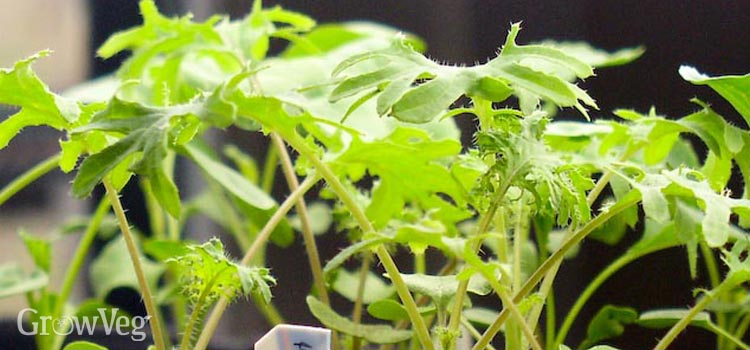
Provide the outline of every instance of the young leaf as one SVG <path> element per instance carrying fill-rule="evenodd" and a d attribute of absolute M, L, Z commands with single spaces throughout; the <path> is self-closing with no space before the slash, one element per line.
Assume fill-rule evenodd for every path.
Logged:
<path fill-rule="evenodd" d="M 683 79 L 697 85 L 707 85 L 718 93 L 727 100 L 744 119 L 750 126 L 750 75 L 738 76 L 732 75 L 713 77 L 706 76 L 693 67 L 687 66 L 680 66 L 679 73 Z"/>
<path fill-rule="evenodd" d="M 688 313 L 688 310 L 678 309 L 663 309 L 644 312 L 639 316 L 636 322 L 639 325 L 648 328 L 656 328 L 658 329 L 671 327 L 681 319 Z M 711 323 L 710 315 L 706 312 L 699 312 L 692 320 L 690 325 L 706 329 L 711 331 Z"/>
<path fill-rule="evenodd" d="M 92 286 L 95 295 L 100 298 L 104 298 L 114 289 L 120 287 L 128 287 L 139 290 L 138 283 L 124 239 L 118 237 L 109 242 L 104 248 L 100 254 L 93 262 L 89 273 L 91 279 L 98 282 Z M 164 266 L 148 259 L 142 255 L 140 258 L 147 281 L 152 288 L 156 287 L 159 279 L 165 270 Z"/>
<path fill-rule="evenodd" d="M 225 190 L 232 194 L 245 203 L 259 209 L 266 210 L 273 208 L 277 203 L 261 189 L 239 173 L 220 162 L 212 158 L 198 146 L 192 144 L 188 144 L 183 147 L 185 153 L 203 170 L 205 175 L 211 178 L 221 185 Z"/>
<path fill-rule="evenodd" d="M 151 239 L 144 242 L 143 247 L 144 252 L 159 261 L 163 262 L 174 257 L 186 254 L 189 252 L 184 243 L 170 240 L 157 240 Z"/>
<path fill-rule="evenodd" d="M 366 249 L 370 249 L 376 246 L 390 241 L 390 239 L 383 237 L 372 238 L 363 240 L 351 245 L 344 249 L 326 263 L 323 270 L 325 275 L 328 276 L 335 271 L 349 259 L 356 254 Z"/>
<path fill-rule="evenodd" d="M 46 273 L 50 273 L 50 271 L 52 260 L 52 245 L 50 241 L 36 237 L 22 230 L 19 234 L 23 240 L 26 247 L 33 260 L 36 267 L 40 269 Z"/>
<path fill-rule="evenodd" d="M 458 289 L 459 281 L 456 275 L 440 276 L 436 276 L 420 274 L 402 274 L 400 275 L 411 292 L 428 295 L 435 303 L 439 309 L 445 309 L 448 305 L 449 301 L 454 297 Z M 469 282 L 468 291 L 475 294 L 484 295 L 489 294 L 492 290 L 488 282 L 479 275 L 474 275 Z"/>
<path fill-rule="evenodd" d="M 448 167 L 443 165 L 449 157 L 457 155 L 460 151 L 460 143 L 452 140 L 433 140 L 426 132 L 416 129 L 399 127 L 385 139 L 370 141 L 355 138 L 345 152 L 335 158 L 331 165 L 338 173 L 347 175 L 352 182 L 360 181 L 366 173 L 379 177 L 372 191 L 372 201 L 366 209 L 366 214 L 377 228 L 382 228 L 410 202 L 426 208 L 435 208 L 435 201 L 443 201 L 435 195 L 439 193 L 449 196 L 461 207 L 466 201 L 465 194 L 452 176 Z"/>
<path fill-rule="evenodd" d="M 152 106 L 130 101 L 126 101 L 116 96 L 112 98 L 106 109 L 96 114 L 89 124 L 76 128 L 74 134 L 98 131 L 125 135 L 113 144 L 86 158 L 81 165 L 72 187 L 75 196 L 86 197 L 100 181 L 126 159 L 135 154 L 139 155 L 138 160 L 128 169 L 145 177 L 149 180 L 155 196 L 161 205 L 174 217 L 180 217 L 180 199 L 175 185 L 166 173 L 162 164 L 171 145 L 179 145 L 177 141 L 184 143 L 190 140 L 182 136 L 185 129 L 190 129 L 192 124 L 196 123 L 195 118 L 206 123 L 223 127 L 226 118 L 234 120 L 234 113 L 226 113 L 226 102 L 217 102 L 224 90 L 218 89 L 213 94 L 201 100 L 197 100 L 187 104 L 164 107 Z"/>
<path fill-rule="evenodd" d="M 502 56 L 512 61 L 519 62 L 523 60 L 542 60 L 547 61 L 568 70 L 573 73 L 578 77 L 583 79 L 593 75 L 593 71 L 590 65 L 572 56 L 568 55 L 559 49 L 553 47 L 541 45 L 530 45 L 520 46 L 516 44 L 516 39 L 520 29 L 520 23 L 514 23 L 511 29 L 502 48 L 501 55 Z"/>
<path fill-rule="evenodd" d="M 479 325 L 485 327 L 490 325 L 494 323 L 497 318 L 499 314 L 496 310 L 487 308 L 475 307 L 463 309 L 463 314 L 466 319 L 471 322 Z"/>
<path fill-rule="evenodd" d="M 556 217 L 558 225 L 566 225 L 570 222 L 586 222 L 590 217 L 590 211 L 586 198 L 586 191 L 593 187 L 593 183 L 583 168 L 569 162 L 563 154 L 551 150 L 543 138 L 547 120 L 542 114 L 538 113 L 520 119 L 514 116 L 503 121 L 507 126 L 477 133 L 477 144 L 481 153 L 488 157 L 494 158 L 495 164 L 484 177 L 490 179 L 502 179 L 502 183 L 492 184 L 497 188 L 509 188 L 513 186 L 527 191 L 534 197 L 536 209 L 545 215 Z"/>
<path fill-rule="evenodd" d="M 595 107 L 595 103 L 584 91 L 556 76 L 535 70 L 524 64 L 525 60 L 543 60 L 572 71 L 581 78 L 591 74 L 591 68 L 586 64 L 554 48 L 535 46 L 519 46 L 514 41 L 521 27 L 514 23 L 503 49 L 498 56 L 485 64 L 472 67 L 457 67 L 438 64 L 417 53 L 401 38 L 397 38 L 388 49 L 356 55 L 340 63 L 333 73 L 336 77 L 347 71 L 354 71 L 353 75 L 342 80 L 331 93 L 330 98 L 332 102 L 375 88 L 379 91 L 377 112 L 381 115 L 389 114 L 402 121 L 414 123 L 425 123 L 443 114 L 461 95 L 480 96 L 494 102 L 500 102 L 508 98 L 512 91 L 546 99 L 561 107 L 575 107 L 586 116 L 586 111 L 581 103 Z M 360 67 L 375 63 L 378 69 L 362 72 Z"/>
<path fill-rule="evenodd" d="M 622 307 L 610 305 L 606 305 L 600 309 L 589 324 L 586 338 L 579 347 L 584 349 L 604 340 L 617 337 L 623 334 L 625 325 L 634 323 L 638 317 L 637 313 L 634 309 L 627 307 Z"/>
<path fill-rule="evenodd" d="M 46 125 L 59 130 L 67 128 L 78 119 L 80 112 L 79 106 L 74 102 L 53 93 L 48 88 L 36 75 L 32 69 L 32 64 L 38 59 L 48 55 L 49 51 L 43 51 L 16 63 L 12 69 L 0 69 L 0 103 L 19 107 L 20 111 L 0 123 L 0 149 L 4 148 L 24 127 Z"/>
<path fill-rule="evenodd" d="M 392 299 L 382 299 L 368 305 L 367 310 L 370 315 L 379 319 L 389 321 L 409 320 L 409 316 L 404 306 L 398 302 Z M 418 308 L 421 315 L 426 315 L 434 313 L 436 310 L 434 306 Z"/>
<path fill-rule="evenodd" d="M 310 31 L 302 35 L 309 45 L 313 45 L 319 53 L 323 54 L 353 43 L 357 41 L 364 41 L 369 38 L 373 37 L 390 39 L 399 33 L 394 28 L 376 23 L 366 22 L 346 22 L 340 23 L 321 24 L 315 27 Z M 303 57 L 311 53 L 302 45 L 292 42 L 284 51 L 281 56 L 285 58 L 292 58 Z M 406 39 L 409 45 L 419 52 L 424 52 L 425 47 L 425 43 L 418 38 L 412 35 L 406 34 Z"/>
<path fill-rule="evenodd" d="M 309 216 L 314 219 L 310 224 L 310 228 L 313 234 L 318 235 L 323 235 L 330 229 L 333 224 L 333 214 L 330 206 L 323 202 L 318 201 L 318 202 L 309 203 L 308 208 Z M 292 215 L 289 219 L 289 224 L 296 230 L 302 232 L 302 223 L 301 218 L 297 215 Z"/>
<path fill-rule="evenodd" d="M 108 350 L 108 348 L 91 342 L 85 341 L 75 341 L 67 344 L 62 350 Z"/>
<path fill-rule="evenodd" d="M 685 192 L 692 193 L 701 205 L 705 215 L 701 223 L 703 237 L 710 246 L 715 247 L 720 246 L 726 243 L 731 230 L 730 225 L 730 217 L 733 212 L 745 218 L 750 214 L 747 210 L 750 205 L 750 201 L 731 198 L 726 196 L 722 193 L 716 193 L 707 181 L 701 181 L 689 178 L 686 174 L 682 173 L 678 169 L 668 172 L 664 172 L 664 176 L 671 181 Z"/>
<path fill-rule="evenodd" d="M 181 270 L 181 278 L 180 283 L 183 288 L 182 292 L 193 306 L 201 306 L 205 307 L 218 300 L 221 296 L 225 296 L 231 300 L 242 295 L 256 294 L 261 296 L 265 302 L 269 302 L 272 297 L 269 284 L 275 284 L 275 280 L 270 274 L 268 269 L 264 268 L 244 266 L 232 261 L 226 255 L 222 244 L 217 238 L 213 238 L 202 245 L 189 244 L 185 245 L 186 253 L 167 260 L 167 262 L 175 264 Z"/>
<path fill-rule="evenodd" d="M 362 304 L 368 304 L 391 297 L 395 292 L 395 288 L 387 284 L 380 278 L 372 272 L 368 271 L 365 283 L 364 293 L 362 299 Z M 360 277 L 359 272 L 350 272 L 345 269 L 340 269 L 336 272 L 336 276 L 331 288 L 352 302 L 356 301 L 358 297 L 357 292 L 359 288 Z"/>
<path fill-rule="evenodd" d="M 670 219 L 670 214 L 667 199 L 661 191 L 671 183 L 668 179 L 660 175 L 644 173 L 640 174 L 639 179 L 633 179 L 620 173 L 616 173 L 629 183 L 632 187 L 638 191 L 642 199 L 643 207 L 646 216 L 654 220 L 659 223 L 664 223 Z"/>
<path fill-rule="evenodd" d="M 623 48 L 611 53 L 594 47 L 585 42 L 578 42 L 564 41 L 560 42 L 554 41 L 546 40 L 538 43 L 540 45 L 555 48 L 595 68 L 617 66 L 629 63 L 639 58 L 645 52 L 645 48 L 639 47 Z"/>
<path fill-rule="evenodd" d="M 49 282 L 49 279 L 47 274 L 40 270 L 36 270 L 31 274 L 27 276 L 19 265 L 12 263 L 0 265 L 0 298 L 3 298 L 26 293 L 41 289 L 47 286 Z"/>
<path fill-rule="evenodd" d="M 364 339 L 369 342 L 377 344 L 388 344 L 401 342 L 409 339 L 413 336 L 411 331 L 401 330 L 397 330 L 392 327 L 385 325 L 374 325 L 356 324 L 348 319 L 339 315 L 332 309 L 316 299 L 312 296 L 308 296 L 306 301 L 311 313 L 327 327 L 345 334 Z"/>

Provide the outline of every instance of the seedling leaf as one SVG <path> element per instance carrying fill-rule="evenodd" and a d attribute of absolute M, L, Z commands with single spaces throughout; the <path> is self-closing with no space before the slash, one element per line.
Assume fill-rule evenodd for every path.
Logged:
<path fill-rule="evenodd" d="M 384 344 L 397 343 L 412 338 L 412 331 L 398 330 L 386 325 L 374 325 L 356 324 L 348 319 L 339 315 L 332 309 L 316 299 L 309 295 L 306 300 L 312 314 L 327 327 L 340 332 L 357 337 L 362 338 L 369 342 L 379 344 Z"/>
<path fill-rule="evenodd" d="M 638 314 L 634 309 L 627 307 L 623 307 L 607 305 L 600 309 L 589 324 L 586 338 L 578 348 L 587 348 L 595 344 L 604 340 L 617 337 L 623 334 L 625 326 L 636 321 Z"/>

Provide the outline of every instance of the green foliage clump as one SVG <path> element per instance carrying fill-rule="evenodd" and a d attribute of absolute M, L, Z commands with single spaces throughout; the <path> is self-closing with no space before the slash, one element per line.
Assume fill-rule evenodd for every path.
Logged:
<path fill-rule="evenodd" d="M 670 329 L 654 349 L 666 349 L 688 325 L 715 332 L 719 349 L 747 348 L 745 341 L 750 322 L 745 284 L 748 280 L 746 237 L 750 222 L 750 136 L 747 125 L 732 125 L 706 103 L 694 98 L 697 111 L 681 118 L 630 110 L 602 111 L 579 83 L 593 76 L 595 69 L 629 63 L 645 52 L 639 47 L 610 53 L 576 42 L 520 43 L 521 25 L 513 23 L 495 58 L 471 67 L 440 64 L 425 56 L 422 40 L 383 25 L 357 22 L 319 25 L 309 16 L 255 2 L 248 16 L 239 20 L 217 15 L 198 23 L 189 15 L 172 18 L 160 14 L 153 0 L 140 1 L 143 24 L 112 36 L 97 52 L 103 59 L 128 50 L 130 56 L 115 74 L 63 95 L 52 92 L 32 71 L 32 64 L 50 53 L 41 52 L 0 71 L 0 102 L 18 109 L 0 124 L 0 150 L 26 127 L 47 126 L 60 131 L 60 152 L 0 190 L 0 205 L 34 180 L 56 168 L 75 173 L 71 194 L 84 199 L 102 184 L 107 195 L 86 223 L 61 232 L 85 230 L 59 291 L 50 287 L 51 242 L 26 234 L 21 235 L 36 266 L 30 275 L 15 265 L 0 266 L 0 296 L 24 293 L 40 314 L 60 318 L 104 306 L 107 294 L 118 286 L 139 289 L 151 319 L 154 349 L 172 348 L 160 314 L 168 308 L 182 337 L 178 348 L 205 350 L 229 302 L 248 295 L 271 325 L 285 321 L 271 298 L 272 277 L 265 258 L 269 242 L 286 248 L 299 236 L 303 239 L 314 286 L 303 303 L 322 324 L 334 330 L 333 346 L 390 348 L 455 349 L 469 333 L 475 350 L 492 349 L 493 342 L 511 350 L 568 349 L 570 330 L 584 306 L 606 280 L 629 263 L 667 248 L 682 247 L 688 252 L 685 267 L 695 277 L 703 265 L 710 278 L 710 289 L 700 292 L 692 308 L 647 311 L 605 304 L 590 322 L 581 349 L 614 349 L 604 343 L 625 335 L 632 325 Z M 583 290 L 569 311 L 555 306 L 555 277 L 565 259 L 573 259 L 580 243 L 590 239 L 613 245 L 635 240 Z M 685 80 L 714 89 L 750 124 L 749 75 L 708 77 L 689 66 L 678 70 Z M 91 265 L 99 286 L 91 303 L 75 306 L 67 299 L 94 239 L 115 234 L 121 233 Z M 196 216 L 211 220 L 246 253 L 238 263 L 228 258 L 218 238 L 202 244 L 186 243 L 185 230 Z M 149 223 L 143 233 L 132 231 L 118 194 L 131 181 L 143 190 Z M 227 131 L 269 140 L 270 146 L 266 155 L 249 154 L 230 140 L 216 140 Z M 175 169 L 182 161 L 196 165 L 206 186 L 198 195 L 184 190 Z M 320 257 L 315 235 L 327 234 L 330 226 L 346 235 L 339 254 Z M 454 118 L 471 118 L 477 123 L 470 143 L 463 145 Z M 38 336 L 41 350 L 61 350 L 65 336 Z M 351 315 L 344 316 L 331 305 L 334 292 L 352 303 Z M 272 195 L 279 166 L 289 192 L 281 201 Z M 400 249 L 410 252 L 411 264 L 396 263 L 391 255 Z M 503 305 L 495 309 L 479 306 L 479 301 L 495 298 Z M 706 145 L 706 157 L 699 157 L 690 141 Z M 643 234 L 634 240 L 623 240 L 640 226 Z M 734 174 L 746 184 L 729 189 Z M 561 310 L 566 315 L 559 328 L 554 319 Z M 319 182 L 315 205 L 306 206 Z M 283 48 L 276 55 L 271 50 L 273 41 Z M 73 342 L 70 349 L 93 345 Z M 365 322 L 367 313 L 381 323 Z"/>

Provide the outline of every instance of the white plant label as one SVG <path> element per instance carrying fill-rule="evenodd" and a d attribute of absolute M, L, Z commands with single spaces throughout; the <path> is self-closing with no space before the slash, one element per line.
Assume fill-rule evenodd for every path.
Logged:
<path fill-rule="evenodd" d="M 331 331 L 328 329 L 313 327 L 283 324 L 276 326 L 259 340 L 255 344 L 254 350 L 330 350 L 330 345 Z"/>

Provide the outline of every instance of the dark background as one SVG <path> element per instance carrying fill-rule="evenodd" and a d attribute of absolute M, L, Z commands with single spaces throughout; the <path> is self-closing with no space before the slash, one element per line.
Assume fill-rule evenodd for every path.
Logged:
<path fill-rule="evenodd" d="M 550 38 L 558 40 L 582 40 L 607 50 L 640 45 L 646 46 L 646 54 L 635 63 L 622 67 L 603 69 L 582 84 L 599 104 L 600 112 L 592 115 L 609 118 L 613 109 L 625 107 L 645 112 L 654 105 L 661 114 L 678 118 L 696 109 L 687 100 L 697 96 L 712 103 L 736 124 L 745 127 L 744 121 L 707 88 L 693 86 L 680 78 L 676 71 L 681 64 L 689 64 L 710 75 L 750 73 L 750 1 L 666 0 L 620 1 L 450 1 L 446 0 L 382 1 L 264 1 L 265 6 L 278 4 L 310 15 L 321 22 L 353 20 L 368 20 L 386 23 L 418 35 L 428 43 L 428 54 L 437 60 L 463 64 L 481 63 L 494 56 L 512 22 L 523 21 L 523 29 L 518 40 L 522 43 Z M 682 249 L 654 255 L 620 272 L 596 294 L 571 332 L 569 344 L 575 347 L 585 335 L 585 324 L 603 302 L 632 306 L 641 311 L 660 306 L 684 307 L 693 303 L 692 288 L 705 286 L 704 279 L 690 282 L 685 255 Z M 93 51 L 113 32 L 138 24 L 137 0 L 91 0 L 92 38 L 92 76 L 112 71 L 119 59 L 104 61 L 94 58 Z M 597 271 L 618 253 L 624 251 L 624 246 L 608 247 L 596 242 L 586 242 L 578 259 L 562 266 L 556 291 L 559 310 L 565 310 Z M 292 310 L 291 302 L 300 303 L 308 289 L 294 289 L 289 282 L 308 286 L 306 264 L 290 264 L 281 256 L 271 255 L 271 264 L 280 281 L 276 296 L 286 316 L 301 323 L 314 322 L 305 310 Z M 199 18 L 212 11 L 227 12 L 239 17 L 250 8 L 251 1 L 166 1 L 160 1 L 161 10 L 174 14 L 193 10 Z M 248 344 L 262 330 L 248 330 L 249 325 L 260 323 L 241 309 L 233 314 L 242 322 L 227 321 L 230 330 L 223 335 L 227 344 Z M 646 331 L 636 327 L 627 327 L 623 340 L 611 344 L 627 349 L 651 348 L 663 333 Z M 679 337 L 673 349 L 707 349 L 713 339 L 702 331 L 692 329 Z M 335 240 L 328 239 L 321 242 L 324 257 L 338 250 Z M 474 129 L 470 119 L 460 119 L 466 136 Z M 581 118 L 573 113 L 561 113 L 562 118 Z M 626 240 L 635 241 L 639 233 L 631 232 Z M 304 256 L 299 243 L 294 249 Z"/>

